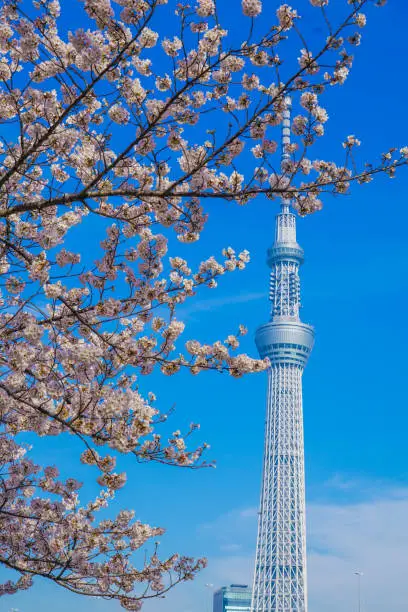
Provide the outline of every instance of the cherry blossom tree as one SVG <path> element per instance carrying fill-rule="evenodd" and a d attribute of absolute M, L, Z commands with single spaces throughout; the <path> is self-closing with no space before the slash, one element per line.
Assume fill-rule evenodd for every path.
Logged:
<path fill-rule="evenodd" d="M 16 577 L 0 586 L 1 595 L 29 588 L 37 575 L 76 593 L 119 601 L 126 610 L 139 610 L 144 599 L 161 595 L 178 582 L 191 579 L 206 563 L 176 554 L 161 560 L 154 541 L 164 530 L 138 522 L 131 511 L 124 510 L 109 519 L 98 519 L 99 513 L 126 482 L 125 473 L 116 472 L 116 462 L 125 453 L 142 462 L 154 461 L 175 466 L 198 467 L 206 464 L 202 456 L 207 445 L 189 448 L 186 441 L 197 426 L 165 437 L 158 432 L 167 415 L 160 413 L 154 393 L 142 397 L 137 381 L 157 368 L 167 377 L 187 368 L 193 375 L 210 368 L 236 377 L 265 369 L 268 364 L 236 352 L 244 329 L 210 345 L 179 338 L 185 327 L 176 317 L 177 308 L 203 287 L 215 288 L 221 275 L 244 269 L 249 259 L 248 253 L 226 248 L 218 258 L 211 256 L 194 269 L 180 255 L 167 256 L 169 236 L 174 233 L 182 244 L 197 241 L 207 222 L 206 203 L 211 198 L 249 206 L 253 198 L 288 199 L 302 215 L 321 209 L 321 193 L 345 194 L 353 182 L 366 183 L 378 173 L 393 174 L 408 161 L 408 148 L 380 153 L 378 162 L 362 163 L 356 153 L 359 142 L 355 136 L 346 137 L 341 163 L 313 158 L 310 147 L 323 136 L 328 114 L 320 102 L 326 90 L 345 83 L 366 21 L 364 7 L 385 4 L 380 0 L 336 0 L 345 13 L 337 24 L 330 14 L 329 0 L 309 0 L 324 30 L 323 39 L 307 42 L 298 11 L 286 4 L 272 11 L 267 0 L 241 0 L 247 27 L 240 40 L 222 27 L 215 0 L 192 0 L 191 4 L 169 0 L 85 0 L 75 5 L 75 24 L 64 19 L 58 0 L 4 0 L 0 15 L 0 262 L 1 284 L 0 325 L 0 561 Z M 96 470 L 100 492 L 91 502 L 80 503 L 80 481 L 60 478 L 57 467 L 36 465 L 26 435 L 40 436 L 73 435 L 83 447 L 80 461 Z M 291 98 L 294 111 L 292 144 L 287 146 L 283 166 L 277 148 L 282 115 Z M 80 223 L 100 236 L 100 252 L 94 255 L 73 239 Z M 283 59 L 296 42 L 299 58 Z M 150 558 L 138 557 L 151 540 Z M 168 19 L 178 28 L 160 33 Z M 236 9 L 240 0 L 228 0 Z"/>

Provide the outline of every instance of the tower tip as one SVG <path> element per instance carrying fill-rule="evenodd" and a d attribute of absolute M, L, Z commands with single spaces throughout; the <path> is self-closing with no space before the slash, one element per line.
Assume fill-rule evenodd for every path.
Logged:
<path fill-rule="evenodd" d="M 281 171 L 284 175 L 288 170 L 288 161 L 289 163 L 291 158 L 288 148 L 291 143 L 291 117 L 292 99 L 288 94 L 284 98 L 285 107 L 283 112 L 282 129 L 281 158 Z M 288 199 L 283 197 L 281 205 L 282 212 L 289 212 L 290 206 Z"/>
<path fill-rule="evenodd" d="M 290 135 L 291 113 L 292 104 L 292 100 L 290 96 L 285 96 L 284 100 L 285 106 L 283 113 L 282 128 L 282 145 L 281 143 L 282 150 L 281 165 L 281 169 L 284 174 L 285 171 L 285 162 L 290 160 L 290 154 L 287 149 L 291 142 Z"/>

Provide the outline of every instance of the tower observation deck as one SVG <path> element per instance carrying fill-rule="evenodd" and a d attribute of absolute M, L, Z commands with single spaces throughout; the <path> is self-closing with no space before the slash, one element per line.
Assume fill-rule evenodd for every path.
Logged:
<path fill-rule="evenodd" d="M 271 365 L 268 371 L 268 381 L 263 472 L 252 602 L 251 612 L 307 612 L 306 549 L 304 452 L 302 394 L 302 375 L 314 342 L 314 328 L 300 321 L 300 285 L 299 270 L 304 258 L 303 251 L 296 241 L 296 216 L 291 212 L 289 202 L 283 199 L 280 212 L 276 218 L 275 240 L 267 255 L 267 262 L 270 268 L 270 294 L 271 308 L 270 321 L 257 330 L 255 340 L 260 356 L 269 358 Z M 287 109 L 284 114 L 283 135 L 283 168 L 285 160 L 285 145 L 289 143 L 290 125 L 290 100 L 287 98 Z"/>

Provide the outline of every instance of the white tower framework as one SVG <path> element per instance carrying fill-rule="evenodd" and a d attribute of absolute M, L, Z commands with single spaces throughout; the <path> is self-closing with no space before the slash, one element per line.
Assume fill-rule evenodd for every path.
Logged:
<path fill-rule="evenodd" d="M 271 364 L 268 373 L 268 385 L 263 473 L 252 603 L 252 612 L 307 612 L 305 500 L 304 451 L 302 393 L 302 375 L 314 342 L 314 332 L 312 327 L 301 322 L 299 317 L 300 301 L 300 289 L 299 268 L 303 261 L 303 251 L 296 241 L 296 217 L 290 210 L 290 203 L 284 199 L 276 219 L 275 242 L 268 251 L 267 263 L 271 269 L 270 280 L 270 299 L 272 304 L 270 321 L 257 330 L 255 339 L 261 358 L 269 357 Z M 290 142 L 290 99 L 286 97 L 286 106 L 283 123 L 283 141 L 282 170 L 285 171 L 285 163 L 289 156 L 287 146 Z"/>

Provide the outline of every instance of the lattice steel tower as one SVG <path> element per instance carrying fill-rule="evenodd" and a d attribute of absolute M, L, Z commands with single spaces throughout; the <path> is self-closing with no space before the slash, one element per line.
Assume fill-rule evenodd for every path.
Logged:
<path fill-rule="evenodd" d="M 270 321 L 257 330 L 255 340 L 261 357 L 269 357 L 271 364 L 268 374 L 267 406 L 263 473 L 252 603 L 252 612 L 307 612 L 305 501 L 304 451 L 302 398 L 302 374 L 314 342 L 314 332 L 312 327 L 301 322 L 299 317 L 300 299 L 299 267 L 303 262 L 303 251 L 296 241 L 296 217 L 290 210 L 290 202 L 283 200 L 281 211 L 276 218 L 275 242 L 268 251 L 267 263 L 271 269 L 270 280 L 270 299 L 272 303 Z M 287 98 L 283 126 L 283 146 L 282 165 L 283 171 L 288 157 L 287 146 L 290 141 L 290 99 Z"/>

